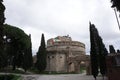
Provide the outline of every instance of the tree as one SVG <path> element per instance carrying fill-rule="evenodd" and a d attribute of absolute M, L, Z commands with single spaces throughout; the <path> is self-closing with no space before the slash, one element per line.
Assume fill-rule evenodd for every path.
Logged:
<path fill-rule="evenodd" d="M 120 0 L 111 0 L 113 9 L 115 6 L 116 8 L 120 13 Z"/>
<path fill-rule="evenodd" d="M 107 71 L 106 64 L 106 59 L 107 53 L 108 55 L 107 49 L 106 49 L 101 37 L 100 37 L 98 32 L 94 25 L 95 24 L 91 24 L 90 22 L 90 37 L 91 49 L 90 54 L 91 58 L 91 62 L 92 74 L 96 80 L 96 75 L 97 77 L 99 70 L 98 72 L 98 68 L 100 68 L 100 72 L 103 76 L 104 79 L 104 75 L 105 75 Z"/>
<path fill-rule="evenodd" d="M 109 45 L 109 52 L 112 53 L 116 53 L 116 52 L 113 45 Z"/>
<path fill-rule="evenodd" d="M 45 43 L 44 34 L 42 34 L 41 40 L 41 44 L 37 53 L 37 56 L 36 67 L 40 72 L 44 71 L 46 68 L 46 48 Z"/>
<path fill-rule="evenodd" d="M 4 60 L 5 62 L 5 57 L 3 53 L 4 44 L 3 41 L 3 25 L 5 21 L 4 12 L 5 10 L 5 6 L 2 4 L 3 0 L 0 0 L 0 68 L 6 66 L 3 64 L 5 64 Z"/>
<path fill-rule="evenodd" d="M 31 35 L 29 35 L 30 43 L 30 44 L 29 48 L 25 50 L 25 52 L 23 60 L 23 68 L 25 71 L 25 72 L 30 68 L 31 68 L 33 63 L 32 56 L 32 46 L 31 39 Z"/>
<path fill-rule="evenodd" d="M 98 48 L 96 39 L 97 35 L 97 31 L 94 25 L 90 23 L 90 39 L 91 47 L 90 51 L 91 63 L 92 74 L 95 79 L 96 80 L 96 78 L 98 74 Z"/>
<path fill-rule="evenodd" d="M 107 72 L 106 61 L 106 57 L 108 53 L 107 49 L 106 49 L 101 37 L 100 37 L 98 33 L 98 39 L 97 37 L 98 40 L 97 41 L 99 49 L 99 61 L 100 73 L 101 73 L 103 77 L 104 79 L 104 77 Z"/>
<path fill-rule="evenodd" d="M 120 53 L 120 50 L 118 48 L 117 53 Z"/>
<path fill-rule="evenodd" d="M 23 66 L 23 61 L 25 61 L 24 58 L 26 58 L 26 64 L 24 64 L 25 67 L 27 64 L 28 63 L 32 63 L 31 60 L 27 60 L 29 59 L 25 57 L 29 57 L 27 56 L 32 57 L 32 54 L 31 56 L 32 53 L 27 53 L 30 52 L 25 50 L 29 50 L 31 46 L 31 40 L 29 36 L 25 33 L 24 32 L 24 31 L 16 27 L 6 24 L 4 26 L 4 36 L 6 36 L 5 40 L 6 42 L 6 47 L 5 45 L 6 50 L 5 53 L 6 51 L 5 55 L 6 53 L 8 57 L 9 56 L 8 60 L 9 60 L 11 65 L 13 66 L 13 70 L 15 70 L 16 67 L 22 67 Z M 29 66 L 30 68 L 30 65 Z"/>

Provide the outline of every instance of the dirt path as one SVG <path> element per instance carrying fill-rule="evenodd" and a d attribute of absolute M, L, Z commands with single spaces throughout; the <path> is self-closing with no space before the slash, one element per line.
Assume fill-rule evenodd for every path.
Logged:
<path fill-rule="evenodd" d="M 24 80 L 94 80 L 93 76 L 88 76 L 84 74 L 63 74 L 65 75 L 62 74 L 60 75 L 22 75 L 23 79 Z M 101 77 L 97 77 L 97 80 L 103 80 L 103 78 Z M 106 77 L 105 80 L 107 80 Z"/>

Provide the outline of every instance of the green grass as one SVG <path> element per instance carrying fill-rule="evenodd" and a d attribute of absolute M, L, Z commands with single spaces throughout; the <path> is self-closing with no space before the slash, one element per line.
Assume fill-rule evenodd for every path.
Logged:
<path fill-rule="evenodd" d="M 85 69 L 86 71 L 85 67 L 82 67 L 81 65 L 80 69 L 80 73 L 84 73 Z"/>
<path fill-rule="evenodd" d="M 0 80 L 19 80 L 20 78 L 20 76 L 16 75 L 8 74 L 10 75 L 0 75 Z"/>
<path fill-rule="evenodd" d="M 28 70 L 34 74 L 46 74 L 50 75 L 55 74 L 76 74 L 78 73 L 72 72 L 62 72 L 50 71 L 52 72 L 46 71 L 40 72 L 36 69 L 32 68 L 31 70 Z"/>
<path fill-rule="evenodd" d="M 50 71 L 52 72 L 47 71 L 39 72 L 40 71 L 35 68 L 31 68 L 31 69 L 27 71 L 31 73 L 29 74 L 33 73 L 31 74 L 49 74 L 47 75 L 54 74 L 76 74 L 78 73 L 72 72 L 62 72 Z M 24 74 L 28 74 L 30 73 L 26 73 L 22 70 L 17 70 L 19 69 L 13 70 L 10 68 L 6 68 L 8 69 L 1 69 L 0 72 L 7 73 L 11 73 Z M 80 69 L 80 74 L 83 73 L 84 73 L 85 69 L 86 68 L 81 66 Z"/>
<path fill-rule="evenodd" d="M 5 69 L 7 70 L 0 70 L 0 72 L 7 73 L 13 73 L 24 74 L 26 72 L 19 70 L 15 69 L 17 70 Z"/>

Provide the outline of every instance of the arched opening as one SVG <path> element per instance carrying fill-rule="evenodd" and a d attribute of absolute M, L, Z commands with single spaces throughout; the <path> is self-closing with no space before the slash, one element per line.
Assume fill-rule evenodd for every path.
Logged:
<path fill-rule="evenodd" d="M 78 73 L 85 73 L 86 71 L 86 62 L 84 61 L 80 61 L 79 63 L 80 71 L 79 69 L 80 72 Z"/>
<path fill-rule="evenodd" d="M 69 66 L 69 67 L 68 71 L 71 72 L 75 72 L 75 66 L 73 62 L 72 62 L 68 64 Z"/>

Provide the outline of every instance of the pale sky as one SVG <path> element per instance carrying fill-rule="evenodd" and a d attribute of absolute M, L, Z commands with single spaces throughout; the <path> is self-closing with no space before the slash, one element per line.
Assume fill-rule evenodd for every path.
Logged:
<path fill-rule="evenodd" d="M 90 48 L 89 29 L 89 21 L 95 25 L 99 32 L 99 34 L 102 38 L 107 50 L 109 45 L 114 45 L 115 49 L 120 49 L 120 31 L 118 27 L 114 11 L 111 7 L 111 5 L 110 0 L 4 0 L 4 3 L 6 7 L 5 15 L 6 19 L 5 23 L 15 26 L 16 26 L 24 30 L 27 34 L 31 34 L 32 40 L 32 44 L 33 54 L 35 55 L 38 50 L 39 45 L 40 47 L 41 34 L 44 33 L 45 39 L 46 41 L 51 38 L 53 38 L 57 36 L 62 36 L 67 35 L 69 34 L 72 38 L 73 40 L 83 42 L 86 46 L 86 53 L 89 54 Z"/>

